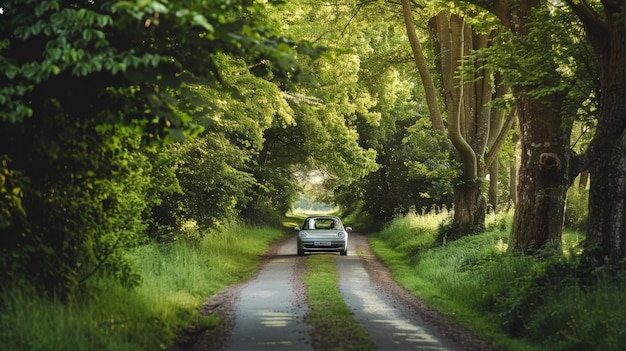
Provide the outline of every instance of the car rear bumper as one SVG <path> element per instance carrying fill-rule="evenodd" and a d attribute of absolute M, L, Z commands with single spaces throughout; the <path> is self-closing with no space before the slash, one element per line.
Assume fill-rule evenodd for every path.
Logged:
<path fill-rule="evenodd" d="M 306 241 L 298 242 L 298 246 L 300 250 L 310 252 L 327 252 L 334 251 L 339 252 L 347 250 L 347 241 L 329 241 L 330 246 L 323 243 L 319 243 L 324 240 L 317 240 L 315 241 Z M 318 242 L 316 246 L 316 241 Z"/>

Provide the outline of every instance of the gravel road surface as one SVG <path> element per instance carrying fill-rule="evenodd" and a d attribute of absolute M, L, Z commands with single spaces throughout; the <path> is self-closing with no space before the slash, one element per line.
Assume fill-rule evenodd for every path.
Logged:
<path fill-rule="evenodd" d="M 273 246 L 264 258 L 264 262 L 257 275 L 245 283 L 231 287 L 215 295 L 204 304 L 201 310 L 203 314 L 219 314 L 223 321 L 218 331 L 209 333 L 191 326 L 168 351 L 199 351 L 220 350 L 235 351 L 258 350 L 311 350 L 310 334 L 315 332 L 303 321 L 307 312 L 306 289 L 301 279 L 307 257 L 297 257 L 296 252 L 295 236 Z M 476 337 L 473 333 L 431 309 L 420 299 L 412 295 L 393 281 L 388 270 L 372 253 L 365 236 L 354 232 L 350 236 L 348 256 L 336 255 L 337 268 L 340 275 L 340 290 L 346 303 L 363 328 L 369 332 L 378 350 L 453 350 L 494 350 L 492 346 Z"/>

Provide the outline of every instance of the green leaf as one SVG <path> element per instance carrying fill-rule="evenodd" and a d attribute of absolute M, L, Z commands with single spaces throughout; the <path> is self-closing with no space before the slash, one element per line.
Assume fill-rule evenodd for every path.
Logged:
<path fill-rule="evenodd" d="M 178 142 L 182 142 L 186 139 L 184 131 L 180 129 L 170 129 L 169 132 L 169 137 L 170 137 L 172 141 Z"/>
<path fill-rule="evenodd" d="M 35 78 L 39 71 L 39 64 L 34 62 L 33 62 L 28 63 L 23 65 L 21 70 L 24 77 L 30 79 Z"/>
<path fill-rule="evenodd" d="M 50 74 L 52 74 L 56 75 L 60 74 L 61 70 L 57 65 L 51 64 L 47 66 L 47 69 Z"/>
<path fill-rule="evenodd" d="M 45 53 L 52 61 L 55 61 L 60 59 L 62 55 L 62 50 L 56 47 L 51 47 L 46 50 Z"/>
<path fill-rule="evenodd" d="M 201 26 L 210 32 L 214 32 L 215 31 L 214 27 L 210 24 L 204 16 L 199 14 L 195 14 L 197 15 L 194 15 L 193 20 L 194 23 Z"/>
<path fill-rule="evenodd" d="M 14 65 L 9 65 L 9 66 L 5 68 L 5 74 L 9 79 L 13 79 L 20 71 L 19 67 L 18 67 Z"/>

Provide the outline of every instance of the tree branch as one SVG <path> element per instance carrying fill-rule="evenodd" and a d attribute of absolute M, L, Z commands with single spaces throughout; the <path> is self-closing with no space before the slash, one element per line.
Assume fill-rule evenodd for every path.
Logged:
<path fill-rule="evenodd" d="M 411 7 L 410 0 L 402 0 L 403 10 L 403 14 L 407 33 L 417 68 L 424 86 L 425 93 L 431 121 L 433 128 L 437 134 L 444 134 L 446 130 L 438 103 L 436 94 L 437 90 L 435 86 L 417 36 Z M 443 150 L 447 149 L 447 145 L 440 138 L 440 142 Z"/>
<path fill-rule="evenodd" d="M 502 145 L 507 136 L 508 132 L 512 127 L 516 118 L 516 109 L 512 109 L 509 114 L 498 136 L 491 147 L 489 149 L 485 157 L 485 160 L 483 168 L 483 174 L 487 172 L 491 165 L 496 159 Z"/>
<path fill-rule="evenodd" d="M 600 17 L 596 11 L 583 0 L 573 1 L 575 0 L 564 0 L 572 9 L 580 19 L 586 27 L 602 26 L 603 24 L 599 19 Z"/>

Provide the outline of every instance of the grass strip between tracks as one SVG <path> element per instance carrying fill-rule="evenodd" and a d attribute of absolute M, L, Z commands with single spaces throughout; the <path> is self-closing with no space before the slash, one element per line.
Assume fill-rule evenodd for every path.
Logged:
<path fill-rule="evenodd" d="M 311 334 L 312 345 L 315 350 L 375 350 L 375 347 L 368 333 L 360 327 L 353 314 L 346 305 L 339 290 L 339 275 L 337 271 L 334 255 L 309 255 L 306 259 L 306 272 L 303 279 L 308 291 L 308 298 L 309 312 L 305 320 L 313 327 Z"/>

